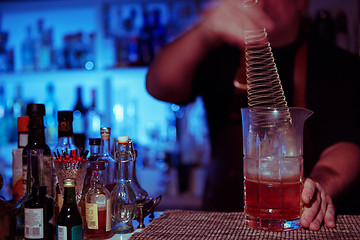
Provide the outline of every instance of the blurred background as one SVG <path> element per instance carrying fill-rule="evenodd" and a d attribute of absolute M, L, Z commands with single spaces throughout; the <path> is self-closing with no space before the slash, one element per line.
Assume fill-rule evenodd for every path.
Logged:
<path fill-rule="evenodd" d="M 113 138 L 122 135 L 129 135 L 134 141 L 139 154 L 137 161 L 138 177 L 141 185 L 151 196 L 164 195 L 159 209 L 179 208 L 186 209 L 200 209 L 204 183 L 205 169 L 210 157 L 210 147 L 202 100 L 198 98 L 193 104 L 182 106 L 156 101 L 145 90 L 145 77 L 147 68 L 156 54 L 165 44 L 174 40 L 184 31 L 193 25 L 203 10 L 216 4 L 216 1 L 198 0 L 31 0 L 16 1 L 0 1 L 0 173 L 4 176 L 5 186 L 0 192 L 9 201 L 12 197 L 11 185 L 12 171 L 12 149 L 17 147 L 17 117 L 25 115 L 25 108 L 28 103 L 43 103 L 46 107 L 46 135 L 47 143 L 52 149 L 57 141 L 57 119 L 56 114 L 58 110 L 75 110 L 74 131 L 77 143 L 88 149 L 88 137 L 100 137 L 100 126 L 111 126 Z M 360 0 L 311 0 L 308 14 L 316 32 L 322 37 L 355 54 L 360 55 Z"/>

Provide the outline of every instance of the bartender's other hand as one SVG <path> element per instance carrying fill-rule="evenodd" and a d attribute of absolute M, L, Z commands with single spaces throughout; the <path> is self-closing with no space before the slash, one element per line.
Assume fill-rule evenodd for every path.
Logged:
<path fill-rule="evenodd" d="M 335 208 L 331 196 L 327 195 L 325 191 L 319 183 L 307 178 L 305 181 L 303 191 L 302 190 L 301 198 L 304 204 L 303 212 L 300 221 L 302 227 L 312 230 L 316 231 L 320 229 L 322 223 L 324 222 L 326 227 L 332 228 L 335 227 Z"/>

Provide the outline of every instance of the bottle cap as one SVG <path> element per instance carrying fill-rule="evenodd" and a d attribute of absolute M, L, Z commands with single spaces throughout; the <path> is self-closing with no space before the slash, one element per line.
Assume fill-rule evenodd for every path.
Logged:
<path fill-rule="evenodd" d="M 103 127 L 100 129 L 101 139 L 105 140 L 109 140 L 110 138 L 111 128 L 109 127 Z"/>
<path fill-rule="evenodd" d="M 89 145 L 101 145 L 101 138 L 89 138 Z"/>
<path fill-rule="evenodd" d="M 129 140 L 129 136 L 120 136 L 117 138 L 118 142 L 119 143 L 127 143 Z"/>
<path fill-rule="evenodd" d="M 32 104 L 28 104 L 26 110 L 26 115 L 31 116 L 39 115 L 44 116 L 45 114 L 45 105 L 43 104 L 34 104 L 30 103 Z"/>
<path fill-rule="evenodd" d="M 68 179 L 64 179 L 64 185 L 63 183 L 64 187 L 75 187 L 76 183 L 76 179 L 70 178 L 66 178 Z"/>
<path fill-rule="evenodd" d="M 28 132 L 29 118 L 29 116 L 21 116 L 17 118 L 17 131 L 20 132 Z"/>
<path fill-rule="evenodd" d="M 66 120 L 72 122 L 73 120 L 73 111 L 58 111 L 58 121 L 64 121 Z"/>
<path fill-rule="evenodd" d="M 90 162 L 90 168 L 94 170 L 105 170 L 105 163 L 106 165 L 105 161 L 92 161 L 94 162 Z"/>

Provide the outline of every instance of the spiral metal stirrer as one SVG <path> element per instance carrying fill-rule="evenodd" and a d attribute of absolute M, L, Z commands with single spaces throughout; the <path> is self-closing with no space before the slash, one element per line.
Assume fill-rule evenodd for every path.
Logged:
<path fill-rule="evenodd" d="M 291 123 L 291 119 L 281 82 L 274 59 L 269 41 L 268 41 L 266 29 L 259 29 L 255 30 L 249 30 L 245 31 L 245 43 L 246 47 L 245 56 L 248 100 L 248 105 L 250 108 L 263 107 L 270 107 L 279 108 L 279 114 L 281 114 L 280 123 Z M 260 108 L 259 111 L 254 120 L 259 126 L 263 126 L 269 123 L 262 113 Z M 256 6 L 259 2 L 259 0 L 243 0 L 243 7 L 251 7 Z"/>

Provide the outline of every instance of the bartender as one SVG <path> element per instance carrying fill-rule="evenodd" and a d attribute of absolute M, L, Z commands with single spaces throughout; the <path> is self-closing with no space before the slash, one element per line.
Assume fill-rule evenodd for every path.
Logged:
<path fill-rule="evenodd" d="M 300 225 L 311 230 L 318 230 L 323 222 L 328 227 L 335 227 L 335 205 L 337 213 L 360 214 L 359 194 L 351 188 L 358 182 L 360 170 L 360 103 L 359 99 L 360 59 L 346 51 L 338 49 L 332 44 L 315 37 L 303 23 L 302 18 L 308 5 L 308 0 L 262 0 L 258 6 L 245 8 L 240 0 L 222 0 L 205 12 L 194 26 L 174 41 L 169 44 L 158 54 L 148 70 L 146 85 L 148 92 L 157 99 L 182 105 L 192 102 L 198 96 L 202 97 L 206 111 L 211 140 L 212 156 L 208 169 L 203 205 L 204 210 L 219 211 L 243 211 L 243 195 L 242 130 L 240 109 L 247 107 L 246 84 L 244 52 L 244 29 L 259 29 L 266 28 L 287 101 L 289 106 L 305 107 L 315 112 L 308 120 L 305 127 L 304 144 L 304 169 L 306 178 L 301 196 L 304 206 Z"/>

